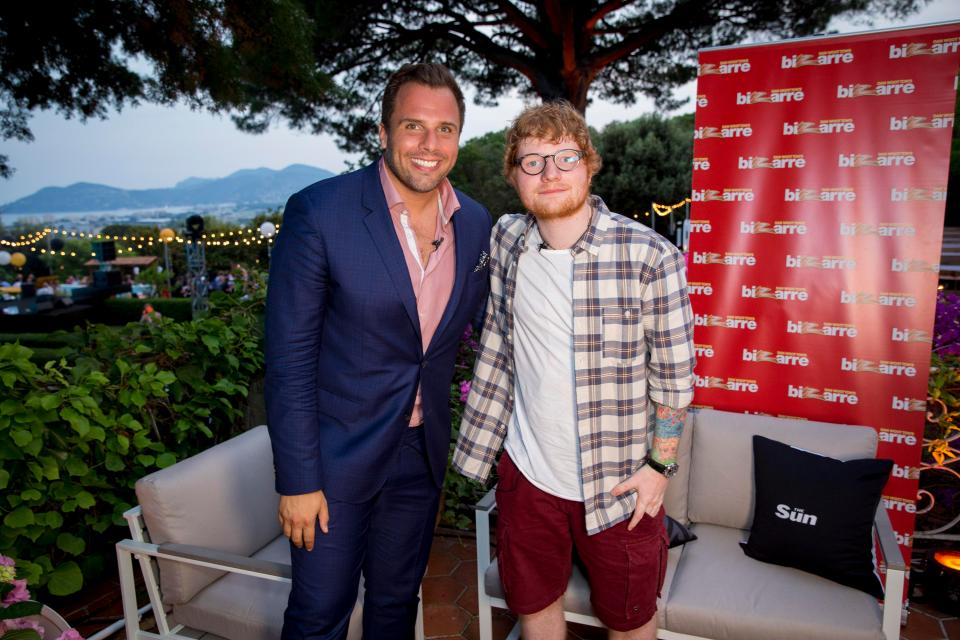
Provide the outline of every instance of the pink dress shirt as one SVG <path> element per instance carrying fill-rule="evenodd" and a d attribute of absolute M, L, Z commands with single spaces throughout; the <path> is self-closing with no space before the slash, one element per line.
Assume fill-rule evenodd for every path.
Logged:
<path fill-rule="evenodd" d="M 434 240 L 441 243 L 430 255 L 425 265 L 421 265 L 412 228 L 407 225 L 407 208 L 388 173 L 382 158 L 379 164 L 380 178 L 386 201 L 408 269 L 417 307 L 422 338 L 422 349 L 426 352 L 451 296 L 455 277 L 455 246 L 454 229 L 451 221 L 454 214 L 461 206 L 448 179 L 444 179 L 438 188 L 439 192 L 438 210 Z M 421 390 L 418 386 L 409 426 L 417 426 L 422 424 Z"/>

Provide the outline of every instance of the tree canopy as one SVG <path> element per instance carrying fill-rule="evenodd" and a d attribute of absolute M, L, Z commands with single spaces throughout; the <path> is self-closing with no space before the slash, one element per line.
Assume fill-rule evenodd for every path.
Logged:
<path fill-rule="evenodd" d="M 42 3 L 0 3 L 0 137 L 30 141 L 29 113 L 37 109 L 55 109 L 68 116 L 103 117 L 112 109 L 140 101 L 170 103 L 183 98 L 191 106 L 230 113 L 243 130 L 262 133 L 277 118 L 311 131 L 333 133 L 344 150 L 376 152 L 375 126 L 380 93 L 387 76 L 404 62 L 431 60 L 445 63 L 474 91 L 478 103 L 493 103 L 512 89 L 547 100 L 565 98 L 583 111 L 593 97 L 629 105 L 641 94 L 655 98 L 662 109 L 678 106 L 670 90 L 696 76 L 696 50 L 707 46 L 733 44 L 751 37 L 772 39 L 824 32 L 833 16 L 905 16 L 928 0 L 607 0 L 318 0 L 77 0 L 52 8 Z M 5 157 L 0 155 L 0 176 L 11 173 Z"/>

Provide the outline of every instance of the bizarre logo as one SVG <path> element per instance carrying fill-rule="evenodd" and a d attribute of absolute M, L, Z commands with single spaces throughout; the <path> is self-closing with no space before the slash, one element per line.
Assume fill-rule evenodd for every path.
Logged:
<path fill-rule="evenodd" d="M 688 282 L 687 285 L 689 295 L 696 295 L 713 296 L 713 290 L 712 283 L 706 282 Z"/>
<path fill-rule="evenodd" d="M 838 166 L 842 168 L 854 168 L 871 166 L 886 167 L 914 166 L 916 162 L 916 155 L 912 152 L 882 152 L 874 156 L 870 154 L 839 154 L 838 161 Z"/>
<path fill-rule="evenodd" d="M 730 378 L 725 379 L 721 377 L 709 376 L 700 376 L 694 373 L 694 386 L 700 388 L 707 388 L 720 389 L 737 392 L 759 393 L 759 386 L 757 381 L 752 379 Z"/>
<path fill-rule="evenodd" d="M 790 398 L 808 400 L 815 400 L 838 404 L 857 405 L 859 401 L 856 391 L 840 390 L 826 388 L 822 390 L 812 387 L 788 384 L 787 391 L 787 397 Z"/>
<path fill-rule="evenodd" d="M 784 190 L 784 202 L 790 202 L 815 201 L 824 202 L 854 202 L 858 196 L 852 188 L 843 188 L 824 188 L 820 189 L 796 188 L 792 189 L 788 188 Z"/>
<path fill-rule="evenodd" d="M 702 233 L 707 234 L 712 233 L 712 223 L 708 220 L 689 220 L 690 228 L 690 233 Z"/>
<path fill-rule="evenodd" d="M 727 202 L 754 202 L 755 196 L 752 189 L 746 188 L 728 188 L 721 192 L 716 189 L 701 189 L 693 190 L 691 194 L 691 201 L 696 202 L 720 201 Z"/>
<path fill-rule="evenodd" d="M 840 300 L 840 304 L 873 305 L 896 307 L 916 307 L 916 298 L 908 293 L 884 292 L 877 294 L 866 292 L 849 292 L 841 289 Z"/>
<path fill-rule="evenodd" d="M 828 135 L 833 134 L 844 134 L 853 133 L 856 129 L 854 120 L 847 118 L 845 119 L 823 119 L 816 122 L 810 121 L 805 121 L 783 122 L 782 135 L 786 136 L 816 134 Z"/>
<path fill-rule="evenodd" d="M 813 268 L 827 270 L 855 270 L 857 266 L 857 262 L 854 258 L 846 256 L 824 256 L 786 255 L 785 260 L 785 266 L 788 268 Z"/>
<path fill-rule="evenodd" d="M 871 360 L 859 358 L 851 358 L 841 357 L 840 366 L 840 371 L 879 373 L 883 375 L 911 377 L 917 376 L 917 371 L 915 363 L 908 362 L 884 361 L 875 362 Z"/>
<path fill-rule="evenodd" d="M 699 65 L 698 71 L 698 75 L 721 75 L 743 73 L 748 73 L 751 68 L 749 59 L 739 59 L 733 60 L 721 61 L 717 63 L 704 63 Z"/>
<path fill-rule="evenodd" d="M 713 346 L 709 344 L 698 344 L 694 343 L 694 355 L 698 358 L 713 358 L 715 354 Z"/>
<path fill-rule="evenodd" d="M 926 400 L 906 397 L 901 398 L 896 395 L 892 396 L 891 408 L 895 410 L 911 412 L 925 412 L 927 407 L 926 404 Z"/>
<path fill-rule="evenodd" d="M 839 99 L 845 99 L 872 96 L 889 96 L 913 94 L 916 90 L 916 86 L 911 79 L 900 79 L 898 80 L 888 80 L 880 81 L 874 84 L 864 83 L 837 85 L 836 97 Z"/>
<path fill-rule="evenodd" d="M 803 89 L 799 87 L 794 88 L 788 88 L 772 89 L 768 91 L 755 91 L 737 92 L 735 100 L 737 105 L 748 105 L 764 103 L 775 103 L 802 102 L 805 97 Z"/>
<path fill-rule="evenodd" d="M 954 37 L 950 38 L 934 40 L 933 43 L 921 42 L 913 42 L 896 45 L 890 45 L 888 59 L 898 59 L 926 55 L 941 55 L 957 53 L 960 48 L 960 38 Z"/>
<path fill-rule="evenodd" d="M 883 496 L 882 501 L 884 508 L 889 511 L 895 511 L 909 513 L 916 513 L 916 507 L 914 501 L 902 498 Z"/>
<path fill-rule="evenodd" d="M 939 265 L 930 263 L 926 261 L 917 259 L 905 259 L 901 260 L 896 258 L 892 258 L 890 270 L 895 273 L 914 272 L 939 272 Z"/>
<path fill-rule="evenodd" d="M 740 221 L 740 233 L 753 235 L 760 234 L 783 235 L 806 235 L 809 229 L 804 221 L 776 221 L 772 223 L 768 222 L 752 221 Z"/>
<path fill-rule="evenodd" d="M 929 333 L 923 330 L 907 328 L 902 328 L 893 327 L 891 333 L 891 341 L 897 342 L 916 343 L 924 343 L 928 344 L 932 343 L 932 339 Z"/>
<path fill-rule="evenodd" d="M 916 234 L 916 228 L 908 223 L 893 223 L 895 222 L 873 224 L 869 223 L 852 223 L 840 222 L 840 236 L 865 236 L 874 235 L 882 237 L 914 237 Z"/>
<path fill-rule="evenodd" d="M 912 115 L 904 116 L 891 116 L 889 122 L 889 127 L 890 131 L 901 131 L 919 129 L 948 129 L 952 127 L 954 123 L 954 113 L 936 113 L 929 116 Z"/>
<path fill-rule="evenodd" d="M 910 447 L 916 446 L 919 440 L 912 432 L 887 428 L 881 428 L 878 433 L 878 438 L 880 442 L 893 445 L 904 445 Z"/>
<path fill-rule="evenodd" d="M 724 124 L 719 127 L 711 126 L 705 126 L 697 127 L 694 131 L 694 139 L 723 138 L 727 139 L 734 138 L 748 138 L 752 136 L 753 130 L 750 123 L 736 123 L 734 124 Z"/>
<path fill-rule="evenodd" d="M 823 51 L 813 54 L 797 54 L 781 56 L 781 69 L 799 68 L 810 66 L 824 66 L 838 64 L 848 64 L 854 62 L 854 55 L 851 49 L 838 49 L 840 50 Z"/>
<path fill-rule="evenodd" d="M 753 331 L 757 329 L 758 325 L 755 317 L 749 316 L 724 316 L 705 314 L 694 314 L 694 322 L 695 326 L 713 327 Z"/>
<path fill-rule="evenodd" d="M 797 321 L 788 320 L 786 330 L 788 334 L 811 335 L 819 335 L 833 337 L 857 338 L 858 331 L 855 325 L 838 323 L 832 323 L 826 322 L 822 324 L 810 321 L 796 320 Z"/>
<path fill-rule="evenodd" d="M 753 253 L 738 253 L 728 252 L 723 254 L 712 252 L 692 252 L 691 256 L 693 264 L 713 264 L 729 266 L 754 266 L 758 263 Z"/>
<path fill-rule="evenodd" d="M 797 301 L 804 302 L 809 299 L 809 294 L 805 288 L 791 287 L 775 287 L 775 289 L 770 287 L 755 285 L 741 285 L 741 297 L 759 299 L 763 298 L 787 301 Z"/>
<path fill-rule="evenodd" d="M 945 201 L 947 193 L 945 188 L 926 189 L 922 188 L 907 187 L 902 189 L 892 188 L 890 199 L 893 202 L 922 201 Z"/>
<path fill-rule="evenodd" d="M 809 366 L 810 361 L 807 353 L 799 353 L 783 351 L 779 351 L 773 352 L 760 349 L 752 349 L 742 348 L 742 360 L 746 362 L 771 363 L 780 365 L 805 367 Z"/>
<path fill-rule="evenodd" d="M 742 170 L 761 169 L 802 169 L 806 167 L 806 158 L 801 154 L 792 154 L 788 155 L 776 155 L 771 158 L 760 156 L 738 157 L 738 169 Z"/>

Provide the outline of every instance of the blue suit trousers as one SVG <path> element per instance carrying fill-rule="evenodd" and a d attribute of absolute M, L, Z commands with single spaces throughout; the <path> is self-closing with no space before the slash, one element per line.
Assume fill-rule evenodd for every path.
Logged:
<path fill-rule="evenodd" d="M 338 640 L 346 638 L 349 619 L 355 604 L 361 571 L 365 580 L 363 634 L 364 640 L 413 639 L 419 589 L 426 567 L 432 541 L 440 490 L 433 480 L 425 453 L 424 428 L 408 428 L 394 457 L 385 483 L 372 499 L 356 504 L 327 498 L 330 516 L 328 534 L 321 533 L 317 524 L 314 550 L 309 552 L 291 545 L 293 585 L 284 618 L 282 640 Z"/>

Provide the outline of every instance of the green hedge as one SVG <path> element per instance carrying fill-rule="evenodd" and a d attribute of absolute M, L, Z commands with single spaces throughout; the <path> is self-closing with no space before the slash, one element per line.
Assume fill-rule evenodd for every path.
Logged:
<path fill-rule="evenodd" d="M 131 322 L 136 322 L 140 320 L 145 305 L 149 304 L 165 318 L 181 321 L 190 321 L 192 317 L 192 302 L 190 298 L 150 298 L 146 299 L 128 298 L 109 298 L 103 305 L 101 321 L 112 325 L 121 325 Z"/>
<path fill-rule="evenodd" d="M 33 349 L 14 343 L 0 344 L 0 526 L 0 553 L 13 557 L 33 588 L 43 587 L 52 595 L 65 595 L 81 589 L 84 580 L 114 561 L 113 542 L 125 535 L 122 513 L 135 503 L 134 481 L 227 438 L 242 428 L 249 383 L 262 372 L 262 313 L 264 285 L 245 298 L 221 296 L 213 298 L 210 316 L 199 321 L 177 322 L 167 317 L 152 323 L 132 323 L 120 328 L 92 325 L 83 333 L 80 347 L 72 346 L 69 356 L 38 365 L 32 359 Z"/>

